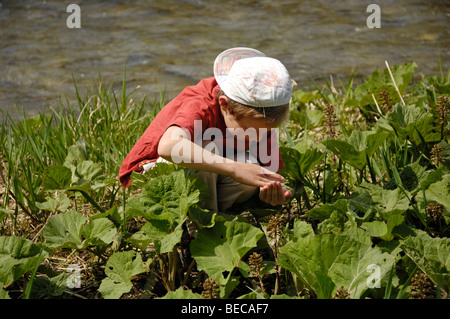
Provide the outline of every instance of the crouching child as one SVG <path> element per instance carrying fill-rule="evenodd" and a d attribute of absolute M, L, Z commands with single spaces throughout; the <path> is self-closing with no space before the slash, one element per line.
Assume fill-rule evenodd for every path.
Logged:
<path fill-rule="evenodd" d="M 283 177 L 276 172 L 283 167 L 277 139 L 276 129 L 287 118 L 292 91 L 292 82 L 288 72 L 281 61 L 265 56 L 262 52 L 248 48 L 231 48 L 218 55 L 214 63 L 214 77 L 203 79 L 197 84 L 186 88 L 174 99 L 163 107 L 137 142 L 122 163 L 119 174 L 120 182 L 127 188 L 130 184 L 131 171 L 144 172 L 160 162 L 176 163 L 187 168 L 198 170 L 199 177 L 208 185 L 210 192 L 210 199 L 201 203 L 202 208 L 208 209 L 214 212 L 225 211 L 235 204 L 245 202 L 258 192 L 260 200 L 272 206 L 282 205 L 292 194 L 283 185 Z"/>

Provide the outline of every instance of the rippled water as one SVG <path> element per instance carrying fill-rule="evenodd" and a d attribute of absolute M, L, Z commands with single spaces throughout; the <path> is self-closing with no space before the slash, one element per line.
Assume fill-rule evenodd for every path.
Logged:
<path fill-rule="evenodd" d="M 379 1 L 381 9 L 381 29 L 368 29 L 366 7 L 374 1 L 349 0 L 337 1 L 309 0 L 252 1 L 194 0 L 170 0 L 148 1 L 141 0 L 75 1 L 0 0 L 0 107 L 15 115 L 15 105 L 24 106 L 30 115 L 50 105 L 57 106 L 59 97 L 73 101 L 74 93 L 72 73 L 82 93 L 102 75 L 103 82 L 120 88 L 123 66 L 127 66 L 127 89 L 131 91 L 139 84 L 142 88 L 140 92 L 149 96 L 151 100 L 158 96 L 158 85 L 165 89 L 167 98 L 173 98 L 184 86 L 194 84 L 202 78 L 212 76 L 212 64 L 217 54 L 230 47 L 239 46 L 253 47 L 281 60 L 288 68 L 292 77 L 301 85 L 308 85 L 311 80 L 328 79 L 330 75 L 346 79 L 354 68 L 355 75 L 364 78 L 378 67 L 383 67 L 386 59 L 392 64 L 415 61 L 418 65 L 417 73 L 439 74 L 439 53 L 445 73 L 449 67 L 450 43 L 450 1 L 402 0 Z M 81 29 L 70 29 L 66 27 L 67 7 L 71 3 L 78 3 L 81 9 Z"/>

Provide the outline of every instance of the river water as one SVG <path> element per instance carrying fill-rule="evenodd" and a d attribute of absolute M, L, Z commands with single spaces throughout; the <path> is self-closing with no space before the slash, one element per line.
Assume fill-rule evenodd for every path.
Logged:
<path fill-rule="evenodd" d="M 120 90 L 124 63 L 127 69 L 127 88 L 129 92 L 140 85 L 139 95 L 145 94 L 152 101 L 159 96 L 159 89 L 166 91 L 166 99 L 172 99 L 184 86 L 194 84 L 202 78 L 212 76 L 212 65 L 217 54 L 230 47 L 245 46 L 256 48 L 282 61 L 301 88 L 308 86 L 312 80 L 319 82 L 331 78 L 347 79 L 354 68 L 355 77 L 363 79 L 378 67 L 384 67 L 384 61 L 388 60 L 390 65 L 415 61 L 418 65 L 416 74 L 439 74 L 439 55 L 445 74 L 450 65 L 450 0 L 391 0 L 375 1 L 350 0 L 336 1 L 312 0 L 247 1 L 201 0 L 157 0 L 153 1 L 135 0 L 74 0 L 64 1 L 0 0 L 0 108 L 15 116 L 16 104 L 31 116 L 49 106 L 57 107 L 61 97 L 63 104 L 74 102 L 74 89 L 72 75 L 81 91 L 86 92 L 89 87 L 97 82 L 100 74 L 104 83 Z M 370 3 L 378 3 L 381 10 L 381 28 L 368 28 L 366 21 L 370 14 L 365 11 Z M 77 3 L 81 10 L 81 28 L 68 28 L 66 22 L 70 14 L 65 11 L 70 3 Z"/>

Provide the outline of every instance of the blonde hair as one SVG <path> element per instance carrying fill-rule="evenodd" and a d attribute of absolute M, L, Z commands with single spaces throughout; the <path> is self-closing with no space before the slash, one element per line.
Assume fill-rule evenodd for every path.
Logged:
<path fill-rule="evenodd" d="M 287 118 L 289 111 L 289 104 L 279 106 L 269 107 L 257 107 L 245 105 L 237 102 L 228 97 L 222 90 L 219 90 L 217 97 L 217 102 L 221 96 L 227 97 L 229 101 L 227 107 L 229 112 L 234 115 L 237 120 L 240 120 L 247 117 L 264 121 L 272 126 L 276 127 L 280 125 Z"/>

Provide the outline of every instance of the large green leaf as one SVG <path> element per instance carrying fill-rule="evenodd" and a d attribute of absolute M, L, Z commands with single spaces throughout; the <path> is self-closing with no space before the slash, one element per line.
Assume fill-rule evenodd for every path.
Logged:
<path fill-rule="evenodd" d="M 339 157 L 343 160 L 347 162 L 354 167 L 360 170 L 362 170 L 366 164 L 366 159 L 364 151 L 359 151 L 352 145 L 346 141 L 340 140 L 326 140 L 322 143 Z M 356 132 L 358 131 L 353 131 Z"/>
<path fill-rule="evenodd" d="M 42 210 L 46 210 L 52 212 L 60 211 L 61 212 L 65 212 L 70 205 L 70 200 L 65 194 L 61 193 L 60 193 L 58 198 L 49 197 L 46 197 L 46 201 L 44 202 L 37 202 L 35 203 L 36 207 Z"/>
<path fill-rule="evenodd" d="M 86 150 L 82 146 L 77 144 L 69 147 L 67 155 L 65 159 L 64 166 L 71 170 L 71 181 L 72 185 L 81 185 L 88 182 L 92 182 L 104 179 L 103 170 L 102 165 L 87 159 Z"/>
<path fill-rule="evenodd" d="M 198 270 L 203 270 L 211 277 L 221 282 L 223 272 L 231 272 L 234 268 L 238 266 L 241 259 L 250 249 L 256 247 L 257 242 L 263 235 L 262 231 L 254 227 L 247 223 L 243 223 L 234 221 L 228 222 L 216 222 L 213 228 L 205 228 L 199 231 L 197 239 L 191 241 L 191 255 L 196 259 Z"/>
<path fill-rule="evenodd" d="M 401 243 L 401 248 L 417 265 L 423 272 L 427 274 L 434 283 L 447 290 L 450 288 L 450 238 L 433 238 L 421 231 L 416 231 L 416 236 L 410 236 Z"/>
<path fill-rule="evenodd" d="M 298 239 L 299 238 L 303 238 L 314 235 L 314 231 L 311 225 L 306 222 L 299 219 L 295 219 L 293 229 L 289 233 L 292 235 L 291 238 L 294 241 Z"/>
<path fill-rule="evenodd" d="M 286 173 L 294 177 L 299 180 L 302 180 L 303 176 L 307 173 L 324 158 L 324 153 L 314 148 L 309 149 L 301 151 L 296 147 L 291 148 L 287 147 L 281 147 L 280 150 L 283 161 L 285 167 L 284 169 Z"/>
<path fill-rule="evenodd" d="M 83 215 L 75 211 L 68 211 L 68 212 L 51 216 L 47 224 L 44 228 L 43 233 L 46 241 L 46 245 L 52 248 L 82 248 L 82 229 L 87 220 Z"/>
<path fill-rule="evenodd" d="M 395 238 L 392 234 L 394 227 L 398 226 L 404 222 L 404 216 L 400 213 L 395 214 L 391 214 L 388 218 L 387 216 L 387 221 L 375 221 L 362 223 L 361 227 L 367 231 L 370 236 L 374 237 L 378 237 L 386 241 L 389 241 Z"/>
<path fill-rule="evenodd" d="M 398 187 L 392 190 L 384 188 L 378 185 L 377 185 L 364 182 L 360 184 L 359 188 L 367 191 L 370 195 L 373 202 L 373 206 L 384 216 L 389 212 L 395 211 L 398 212 L 402 212 L 410 207 L 410 201 L 402 191 Z"/>
<path fill-rule="evenodd" d="M 337 212 L 343 215 L 345 215 L 349 210 L 349 203 L 347 199 L 340 199 L 335 202 L 331 204 L 332 203 L 327 203 L 319 207 L 314 208 L 308 211 L 305 215 L 305 216 L 323 221 L 329 218 L 333 212 Z"/>
<path fill-rule="evenodd" d="M 64 167 L 65 166 L 69 168 L 76 168 L 77 164 L 81 161 L 87 160 L 87 156 L 85 147 L 82 146 L 82 144 L 74 144 L 69 147 L 68 150 L 64 163 Z"/>
<path fill-rule="evenodd" d="M 89 161 L 83 161 L 77 164 L 76 169 L 72 169 L 72 183 L 75 185 L 81 185 L 87 182 L 92 182 L 96 180 L 104 179 L 103 170 L 101 165 L 88 160 Z"/>
<path fill-rule="evenodd" d="M 161 244 L 165 236 L 167 236 L 169 232 L 170 228 L 170 223 L 166 220 L 162 220 L 154 219 L 148 221 L 142 228 L 131 237 L 128 241 L 140 249 L 145 250 L 150 243 L 153 243 L 156 252 L 161 254 Z"/>
<path fill-rule="evenodd" d="M 48 191 L 56 190 L 60 190 L 64 189 L 70 185 L 71 181 L 72 173 L 70 169 L 62 165 L 56 165 L 54 166 L 47 166 L 44 171 L 43 176 L 43 181 L 44 189 Z"/>
<path fill-rule="evenodd" d="M 397 104 L 393 106 L 393 107 L 391 112 L 387 115 L 386 120 L 395 130 L 402 142 L 407 139 L 418 145 L 424 142 L 436 142 L 440 140 L 440 133 L 434 124 L 434 115 L 430 112 L 425 111 L 421 106 Z M 384 119 L 380 119 L 380 124 L 384 123 Z"/>
<path fill-rule="evenodd" d="M 127 204 L 126 213 L 127 217 L 136 216 L 143 216 L 149 221 L 142 229 L 131 237 L 129 241 L 138 247 L 143 248 L 147 246 L 152 241 L 158 254 L 171 251 L 174 245 L 180 241 L 183 232 L 182 225 L 188 217 L 188 213 L 190 209 L 196 210 L 195 204 L 202 200 L 207 198 L 208 190 L 207 186 L 190 170 L 169 170 L 167 174 L 157 175 L 146 183 L 140 194 L 129 200 Z M 201 213 L 208 214 L 208 212 L 201 211 Z M 196 220 L 199 219 L 196 213 Z M 212 223 L 211 217 L 209 222 Z M 204 223 L 208 223 L 205 219 Z"/>
<path fill-rule="evenodd" d="M 367 163 L 367 159 L 371 157 L 375 152 L 383 143 L 390 133 L 379 129 L 378 130 L 368 131 L 353 130 L 352 135 L 345 140 L 327 140 L 323 141 L 323 144 L 339 157 L 357 169 L 362 170 Z"/>
<path fill-rule="evenodd" d="M 116 252 L 111 256 L 106 264 L 105 270 L 106 278 L 102 280 L 99 290 L 104 299 L 118 299 L 125 293 L 129 292 L 131 290 L 132 286 L 131 278 L 146 271 L 145 266 L 140 255 L 133 251 L 126 251 L 122 252 Z"/>
<path fill-rule="evenodd" d="M 139 248 L 143 250 L 147 248 L 150 243 L 153 243 L 155 250 L 157 254 L 171 252 L 176 244 L 180 242 L 183 232 L 182 224 L 178 225 L 172 232 L 170 229 L 170 223 L 166 220 L 159 220 L 155 219 L 149 221 L 137 232 L 129 239 L 127 241 Z"/>
<path fill-rule="evenodd" d="M 43 251 L 41 246 L 34 244 L 29 240 L 24 238 L 12 236 L 0 236 L 0 286 L 7 287 L 22 276 L 27 272 L 32 270 L 41 259 L 47 257 L 47 252 Z"/>
<path fill-rule="evenodd" d="M 347 236 L 328 234 L 305 237 L 301 238 L 294 242 L 290 242 L 280 249 L 279 262 L 281 266 L 293 272 L 311 289 L 315 292 L 318 298 L 331 298 L 339 287 L 343 286 L 349 291 L 351 298 L 357 298 L 361 297 L 362 293 L 370 287 L 371 274 L 373 274 L 372 269 L 377 268 L 380 281 L 391 268 L 394 262 L 394 257 L 387 253 L 382 253 L 378 248 L 352 238 Z"/>
<path fill-rule="evenodd" d="M 213 213 L 209 210 L 200 208 L 198 205 L 195 205 L 190 208 L 189 212 L 189 216 L 190 220 L 195 222 L 199 227 L 200 228 L 209 228 L 214 226 L 217 213 Z"/>
<path fill-rule="evenodd" d="M 322 119 L 323 113 L 321 110 L 315 109 L 310 109 L 308 108 L 300 111 L 296 110 L 293 110 L 289 112 L 289 119 L 296 124 L 306 128 L 306 127 L 310 129 L 316 127 L 320 122 L 321 117 Z M 307 93 L 305 95 L 309 94 L 311 93 Z M 319 95 L 315 95 L 316 97 Z"/>
<path fill-rule="evenodd" d="M 186 220 L 188 211 L 191 206 L 206 198 L 208 193 L 207 186 L 196 176 L 187 170 L 179 170 L 166 175 L 162 175 L 151 179 L 144 187 L 141 194 L 131 199 L 127 205 L 127 215 L 143 215 L 147 220 L 158 219 L 164 219 L 170 221 L 171 230 Z"/>
<path fill-rule="evenodd" d="M 69 273 L 62 273 L 53 277 L 41 276 L 35 278 L 33 284 L 30 296 L 31 299 L 38 299 L 52 297 L 58 297 L 62 295 L 66 291 L 69 289 L 68 280 L 70 283 L 70 276 L 74 276 Z"/>
<path fill-rule="evenodd" d="M 106 218 L 102 218 L 96 219 L 88 224 L 85 223 L 89 220 L 81 214 L 75 211 L 69 211 L 63 214 L 54 215 L 50 218 L 48 223 L 44 228 L 43 233 L 47 246 L 54 248 L 69 248 L 82 249 L 92 245 L 107 244 L 111 243 L 114 237 L 117 233 L 117 230 L 113 222 Z"/>
<path fill-rule="evenodd" d="M 429 171 L 426 171 L 426 168 L 417 163 L 413 163 L 404 167 L 398 175 L 401 178 L 397 182 L 395 176 L 382 187 L 386 189 L 392 190 L 398 187 L 397 183 L 401 184 L 400 186 L 405 190 L 409 192 L 411 197 L 417 194 L 418 192 L 429 174 Z"/>
<path fill-rule="evenodd" d="M 442 180 L 432 184 L 429 187 L 425 192 L 426 200 L 429 201 L 434 201 L 440 204 L 448 211 L 450 211 L 450 173 L 443 176 Z"/>
<path fill-rule="evenodd" d="M 83 237 L 86 239 L 83 243 L 83 247 L 86 247 L 90 245 L 95 245 L 108 244 L 112 242 L 117 233 L 117 230 L 113 222 L 106 218 L 100 218 L 92 221 L 88 224 L 83 227 Z"/>

